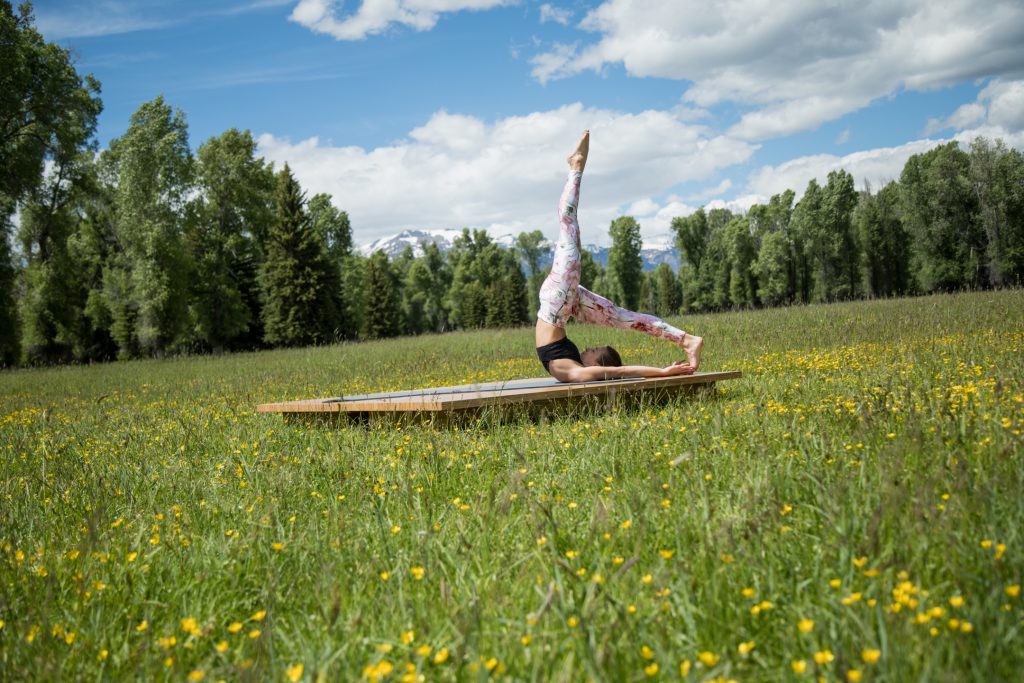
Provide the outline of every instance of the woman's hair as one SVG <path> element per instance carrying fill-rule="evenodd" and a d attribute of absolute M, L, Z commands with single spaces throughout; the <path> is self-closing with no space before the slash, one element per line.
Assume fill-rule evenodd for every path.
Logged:
<path fill-rule="evenodd" d="M 590 349 L 595 353 L 594 360 L 597 365 L 607 367 L 622 367 L 622 361 L 618 352 L 612 346 L 604 346 Z"/>

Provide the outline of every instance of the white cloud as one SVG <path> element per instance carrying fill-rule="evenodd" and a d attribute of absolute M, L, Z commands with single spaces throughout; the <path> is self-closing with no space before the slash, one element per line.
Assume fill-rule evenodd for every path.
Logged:
<path fill-rule="evenodd" d="M 850 135 L 850 130 L 851 129 L 847 128 L 840 132 L 835 141 L 835 145 L 842 145 L 849 141 Z"/>
<path fill-rule="evenodd" d="M 1001 138 L 1010 145 L 1020 147 L 1024 139 L 1024 80 L 1013 80 L 993 79 L 978 94 L 975 102 L 967 103 L 958 107 L 949 117 L 929 119 L 925 131 L 926 135 L 942 130 L 951 129 L 955 131 L 955 138 L 959 140 L 967 140 L 979 134 L 992 139 Z"/>
<path fill-rule="evenodd" d="M 550 4 L 546 3 L 541 5 L 540 10 L 540 20 L 542 24 L 549 21 L 564 25 L 568 25 L 573 13 L 566 9 L 557 7 Z"/>
<path fill-rule="evenodd" d="M 328 34 L 339 40 L 360 40 L 370 35 L 381 33 L 397 23 L 419 31 L 433 29 L 442 13 L 470 10 L 484 10 L 508 4 L 515 0 L 363 0 L 355 13 L 339 18 L 336 10 L 341 3 L 330 0 L 300 0 L 289 17 L 293 21 L 316 32 Z"/>
<path fill-rule="evenodd" d="M 976 123 L 983 119 L 986 114 L 986 106 L 975 102 L 965 104 L 959 107 L 953 114 L 946 118 L 932 118 L 928 120 L 925 129 L 925 135 L 931 135 L 939 131 L 950 128 L 961 129 Z"/>
<path fill-rule="evenodd" d="M 691 81 L 683 100 L 704 108 L 729 101 L 750 107 L 729 134 L 750 139 L 763 139 L 809 129 L 899 91 L 933 89 L 981 77 L 1016 74 L 1024 71 L 1024 6 L 1019 0 L 951 0 L 928 3 L 912 0 L 841 0 L 827 4 L 798 1 L 737 0 L 726 3 L 709 3 L 698 0 L 606 0 L 583 19 L 581 28 L 597 34 L 597 40 L 586 45 L 557 46 L 533 58 L 535 78 L 545 81 L 620 63 L 630 75 Z"/>
<path fill-rule="evenodd" d="M 584 242 L 606 243 L 608 225 L 624 208 L 644 197 L 660 196 L 679 183 L 703 180 L 723 168 L 748 161 L 756 146 L 713 134 L 708 128 L 679 121 L 668 112 L 652 111 L 628 114 L 571 104 L 553 110 L 500 119 L 492 123 L 441 111 L 401 141 L 382 148 L 335 147 L 312 138 L 294 143 L 267 133 L 259 137 L 260 154 L 280 167 L 287 161 L 308 193 L 329 192 L 337 205 L 350 213 L 357 242 L 362 243 L 408 228 L 426 229 L 484 227 L 496 235 L 540 228 L 551 239 L 557 235 L 556 205 L 566 170 L 565 155 L 584 127 L 592 130 L 591 155 L 584 180 L 580 210 Z M 653 202 L 635 205 L 653 213 Z"/>
<path fill-rule="evenodd" d="M 863 188 L 866 181 L 875 190 L 894 180 L 898 180 L 907 159 L 912 155 L 923 153 L 947 140 L 923 139 L 898 146 L 861 151 L 842 156 L 822 154 L 799 157 L 775 166 L 765 166 L 752 173 L 747 188 L 753 193 L 767 198 L 791 188 L 799 199 L 812 177 L 822 184 L 826 183 L 828 172 L 843 169 L 851 173 L 858 188 Z"/>

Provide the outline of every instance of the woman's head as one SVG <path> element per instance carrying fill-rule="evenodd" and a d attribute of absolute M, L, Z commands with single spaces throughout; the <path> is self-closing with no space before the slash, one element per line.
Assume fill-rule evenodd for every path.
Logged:
<path fill-rule="evenodd" d="M 618 352 L 612 346 L 600 346 L 602 347 L 587 348 L 581 355 L 584 366 L 593 366 L 618 367 L 622 366 L 622 361 Z"/>

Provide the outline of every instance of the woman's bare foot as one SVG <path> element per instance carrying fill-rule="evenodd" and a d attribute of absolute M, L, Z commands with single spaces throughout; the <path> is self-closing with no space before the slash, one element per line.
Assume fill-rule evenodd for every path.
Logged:
<path fill-rule="evenodd" d="M 703 343 L 703 338 L 689 334 L 685 334 L 680 345 L 687 355 L 691 368 L 695 371 L 699 368 Z"/>
<path fill-rule="evenodd" d="M 572 170 L 582 172 L 585 166 L 589 150 L 589 130 L 584 130 L 582 135 L 576 147 L 573 151 L 567 158 L 567 162 Z"/>

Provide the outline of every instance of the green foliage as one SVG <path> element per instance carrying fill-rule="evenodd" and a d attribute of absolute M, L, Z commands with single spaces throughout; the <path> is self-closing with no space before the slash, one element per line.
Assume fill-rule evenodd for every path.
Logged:
<path fill-rule="evenodd" d="M 20 333 L 16 301 L 17 272 L 14 265 L 10 245 L 10 226 L 7 215 L 0 210 L 0 368 L 16 365 L 20 356 Z"/>
<path fill-rule="evenodd" d="M 378 250 L 367 260 L 365 280 L 366 303 L 365 316 L 363 324 L 363 336 L 372 339 L 378 339 L 395 336 L 402 332 L 402 312 L 398 278 L 384 252 Z"/>
<path fill-rule="evenodd" d="M 954 141 L 908 159 L 900 178 L 901 207 L 904 223 L 912 238 L 911 267 L 913 276 L 919 288 L 925 291 L 942 291 L 981 285 L 985 251 L 984 234 L 978 218 L 977 196 L 970 184 L 970 158 Z"/>
<path fill-rule="evenodd" d="M 642 242 L 639 225 L 633 217 L 623 216 L 613 220 L 609 230 L 613 242 L 609 251 L 607 269 L 612 297 L 619 305 L 634 311 L 640 306 L 643 266 L 641 255 Z"/>
<path fill-rule="evenodd" d="M 545 276 L 541 264 L 546 258 L 550 257 L 553 248 L 540 230 L 534 230 L 529 232 L 523 232 L 518 235 L 515 242 L 515 248 L 527 268 L 527 283 L 528 315 L 531 320 L 536 315 L 539 304 L 539 290 Z"/>
<path fill-rule="evenodd" d="M 337 272 L 328 259 L 325 246 L 311 224 L 305 209 L 305 201 L 300 187 L 287 164 L 276 176 L 275 197 L 275 216 L 266 240 L 263 266 L 260 275 L 263 305 L 262 314 L 266 343 L 273 345 L 293 346 L 330 342 L 338 337 Z"/>
<path fill-rule="evenodd" d="M 909 238 L 899 214 L 899 186 L 895 183 L 889 183 L 876 194 L 864 192 L 854 213 L 853 221 L 861 246 L 861 278 L 864 293 L 870 296 L 891 296 L 908 292 L 910 286 L 909 263 Z"/>
<path fill-rule="evenodd" d="M 256 277 L 260 260 L 259 237 L 265 234 L 273 219 L 273 171 L 262 159 L 256 157 L 256 144 L 250 133 L 233 129 L 207 141 L 197 151 L 196 178 L 199 197 L 195 200 L 187 237 L 188 249 L 197 277 L 192 278 L 190 305 L 196 336 L 201 343 L 219 353 L 242 337 L 259 315 L 253 293 L 257 288 Z"/>
<path fill-rule="evenodd" d="M 104 294 L 113 318 L 112 334 L 123 356 L 140 351 L 160 356 L 182 342 L 190 327 L 187 314 L 189 266 L 182 237 L 185 206 L 192 185 L 193 169 L 184 113 L 173 109 L 159 97 L 141 105 L 132 116 L 126 134 L 111 142 L 109 151 L 102 156 L 106 171 L 115 183 L 113 190 L 115 235 L 121 251 L 109 259 L 104 277 Z"/>
<path fill-rule="evenodd" d="M 81 77 L 75 69 L 69 51 L 53 43 L 46 43 L 35 27 L 30 4 L 24 3 L 15 11 L 11 2 L 0 1 L 0 143 L 0 205 L 18 201 L 39 184 L 45 159 L 49 157 L 70 158 L 94 134 L 97 117 L 102 107 L 99 98 L 99 82 L 90 76 Z"/>
<path fill-rule="evenodd" d="M 970 182 L 978 201 L 978 220 L 985 235 L 987 284 L 994 286 L 1019 285 L 1024 282 L 1024 154 L 1017 150 L 1007 148 L 1000 139 L 994 143 L 979 137 L 972 142 L 970 148 Z"/>

